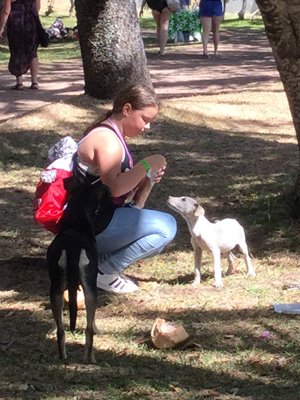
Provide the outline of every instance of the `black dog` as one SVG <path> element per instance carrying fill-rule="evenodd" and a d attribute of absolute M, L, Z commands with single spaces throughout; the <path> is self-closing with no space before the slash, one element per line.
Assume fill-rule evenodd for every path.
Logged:
<path fill-rule="evenodd" d="M 68 289 L 69 297 L 70 330 L 74 331 L 76 326 L 77 312 L 77 289 L 82 285 L 85 301 L 87 324 L 85 333 L 86 337 L 84 363 L 95 363 L 93 351 L 93 337 L 96 332 L 95 323 L 95 314 L 97 303 L 97 292 L 96 283 L 98 267 L 98 260 L 93 221 L 102 204 L 105 204 L 110 197 L 110 193 L 107 187 L 98 182 L 94 184 L 78 184 L 74 178 L 70 178 L 65 181 L 65 187 L 70 193 L 68 204 L 61 222 L 60 232 L 51 243 L 47 252 L 47 260 L 51 282 L 50 293 L 51 308 L 57 327 L 57 343 L 60 360 L 66 361 L 65 336 L 63 321 L 64 290 Z"/>

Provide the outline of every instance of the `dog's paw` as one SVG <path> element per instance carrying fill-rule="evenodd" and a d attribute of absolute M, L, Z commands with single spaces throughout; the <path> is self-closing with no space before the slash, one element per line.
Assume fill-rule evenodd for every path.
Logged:
<path fill-rule="evenodd" d="M 64 357 L 59 357 L 60 360 L 63 364 L 68 365 L 69 363 L 69 361 L 67 357 L 66 356 Z"/>
<path fill-rule="evenodd" d="M 86 364 L 97 364 L 97 362 L 95 356 L 92 354 L 90 357 L 86 356 L 85 356 L 83 361 L 85 365 Z"/>
<path fill-rule="evenodd" d="M 67 359 L 67 355 L 65 347 L 61 348 L 58 348 L 58 352 L 59 358 L 63 363 L 67 363 L 68 362 Z"/>
<path fill-rule="evenodd" d="M 214 285 L 216 289 L 217 288 L 222 288 L 223 286 L 223 285 L 222 281 L 215 281 Z"/>
<path fill-rule="evenodd" d="M 228 269 L 225 274 L 227 276 L 233 275 L 237 273 L 237 270 L 235 269 Z"/>
<path fill-rule="evenodd" d="M 253 269 L 252 271 L 248 271 L 247 276 L 251 277 L 255 277 L 256 275 L 255 271 Z"/>
<path fill-rule="evenodd" d="M 192 287 L 193 285 L 195 287 L 200 285 L 201 281 L 200 279 L 194 279 L 192 283 Z"/>

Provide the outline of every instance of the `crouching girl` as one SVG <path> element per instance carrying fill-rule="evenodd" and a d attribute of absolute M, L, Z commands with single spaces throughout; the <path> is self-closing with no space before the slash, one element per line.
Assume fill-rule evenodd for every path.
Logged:
<path fill-rule="evenodd" d="M 112 110 L 101 120 L 96 122 L 85 132 L 85 136 L 80 142 L 75 160 L 74 173 L 81 182 L 91 182 L 100 179 L 102 183 L 108 186 L 113 198 L 101 207 L 95 219 L 95 225 L 96 237 L 99 259 L 97 286 L 107 291 L 118 293 L 127 293 L 136 291 L 138 287 L 135 282 L 123 275 L 123 271 L 132 263 L 159 253 L 172 241 L 176 232 L 176 222 L 173 216 L 167 213 L 142 208 L 151 190 L 152 185 L 160 182 L 165 172 L 166 162 L 164 156 L 157 154 L 148 156 L 134 164 L 126 143 L 126 137 L 134 138 L 144 132 L 158 113 L 158 102 L 153 90 L 141 84 L 134 84 L 122 91 L 114 102 Z"/>

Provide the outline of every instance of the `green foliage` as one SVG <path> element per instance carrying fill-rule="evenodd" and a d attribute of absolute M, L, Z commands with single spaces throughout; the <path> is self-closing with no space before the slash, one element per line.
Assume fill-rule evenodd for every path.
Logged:
<path fill-rule="evenodd" d="M 192 32 L 190 33 L 196 32 L 200 32 L 201 28 L 201 27 L 198 16 L 198 12 L 194 11 L 190 13 L 187 9 L 183 11 L 177 12 L 172 14 L 170 18 L 169 27 L 169 37 L 172 38 L 175 36 L 176 32 Z"/>

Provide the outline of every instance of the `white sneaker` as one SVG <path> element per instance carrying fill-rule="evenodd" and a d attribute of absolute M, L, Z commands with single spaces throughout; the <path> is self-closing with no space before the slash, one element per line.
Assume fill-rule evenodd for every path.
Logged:
<path fill-rule="evenodd" d="M 112 292 L 115 293 L 131 293 L 138 290 L 139 288 L 132 280 L 117 273 L 113 274 L 107 274 L 100 272 L 99 272 L 97 276 L 97 287 L 106 291 Z"/>

